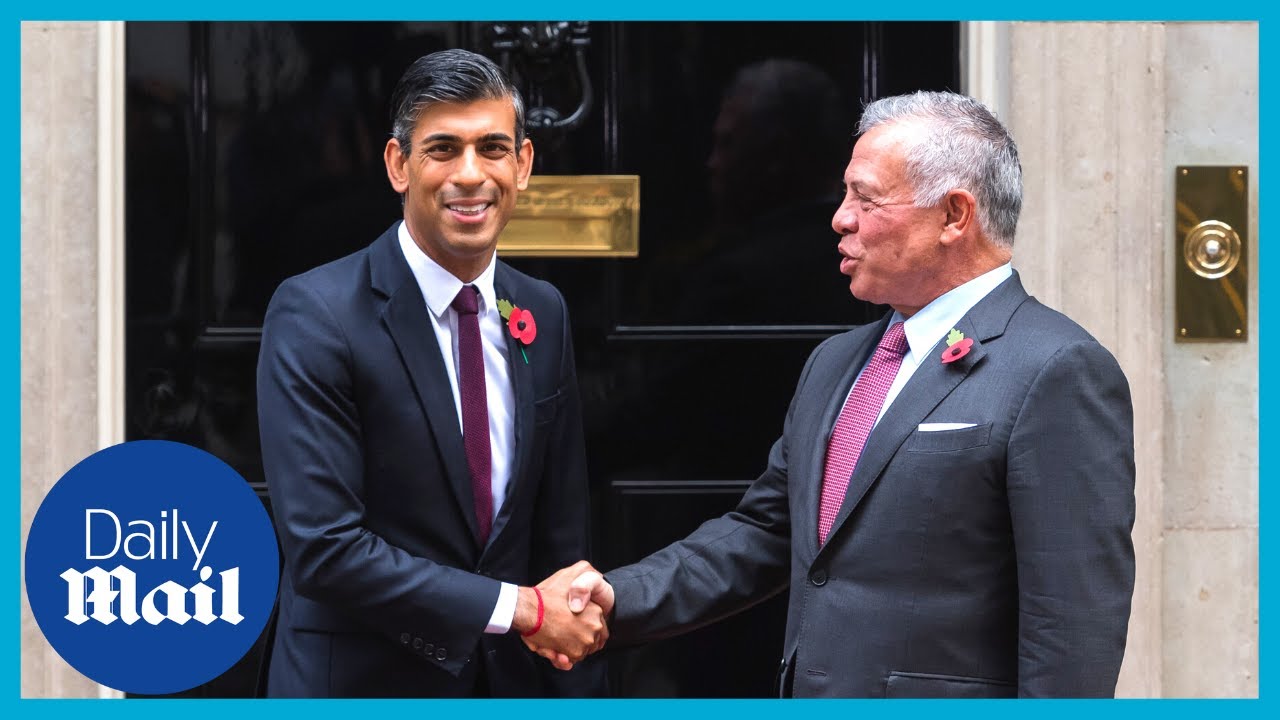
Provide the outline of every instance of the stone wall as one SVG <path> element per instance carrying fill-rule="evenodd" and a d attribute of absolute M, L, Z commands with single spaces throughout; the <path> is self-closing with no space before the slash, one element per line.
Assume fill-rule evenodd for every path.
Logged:
<path fill-rule="evenodd" d="M 1026 200 L 1014 258 L 1030 292 L 1079 321 L 1116 354 L 1132 386 L 1135 409 L 1138 517 L 1134 533 L 1138 567 L 1128 649 L 1117 693 L 1127 696 L 1236 697 L 1257 695 L 1257 559 L 1258 455 L 1257 232 L 1258 36 L 1256 23 L 1016 23 L 1008 26 L 1010 51 L 1009 124 L 1019 145 L 1025 174 Z M 1249 301 L 1250 330 L 1248 342 L 1175 343 L 1173 337 L 1173 216 L 1174 168 L 1181 164 L 1249 165 L 1252 181 Z"/>

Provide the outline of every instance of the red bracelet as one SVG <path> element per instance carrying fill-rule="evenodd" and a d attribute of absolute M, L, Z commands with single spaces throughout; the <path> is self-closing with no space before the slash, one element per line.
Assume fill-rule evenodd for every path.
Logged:
<path fill-rule="evenodd" d="M 538 603 L 536 623 L 530 631 L 520 634 L 524 637 L 530 637 L 538 633 L 542 626 L 544 619 L 545 608 L 542 594 L 538 588 L 534 587 L 533 589 L 536 595 Z"/>

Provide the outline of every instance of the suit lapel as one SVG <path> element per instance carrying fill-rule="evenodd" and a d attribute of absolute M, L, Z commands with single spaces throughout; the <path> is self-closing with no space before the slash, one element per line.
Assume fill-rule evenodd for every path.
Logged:
<path fill-rule="evenodd" d="M 400 252 L 394 226 L 375 243 L 371 253 L 371 272 L 374 289 L 389 297 L 381 313 L 381 319 L 392 338 L 410 377 L 415 394 L 425 413 L 428 426 L 435 439 L 452 492 L 474 538 L 479 537 L 470 474 L 450 383 L 422 293 Z"/>
<path fill-rule="evenodd" d="M 508 521 L 516 505 L 515 496 L 522 491 L 525 484 L 521 480 L 526 477 L 534 422 L 534 378 L 531 363 L 533 359 L 531 346 L 522 351 L 520 342 L 508 332 L 503 332 L 507 345 L 508 368 L 515 402 L 513 437 L 514 446 L 512 450 L 514 454 L 505 500 L 495 520 L 490 536 L 490 542 L 497 537 Z M 495 273 L 495 293 L 498 298 L 508 300 L 518 307 L 529 309 L 520 298 L 515 280 L 505 264 L 498 262 Z M 530 362 L 524 361 L 527 353 Z"/>
<path fill-rule="evenodd" d="M 939 358 L 946 345 L 944 338 L 930 349 L 915 372 L 870 434 L 848 486 L 845 498 L 832 527 L 831 536 L 835 535 L 848 517 L 858 505 L 903 443 L 925 417 L 967 376 L 970 371 L 985 355 L 985 348 L 976 340 L 969 353 L 961 360 L 944 365 Z M 964 319 L 956 326 L 969 337 L 975 337 L 971 325 Z"/>
<path fill-rule="evenodd" d="M 984 359 L 988 351 L 983 343 L 1001 335 L 1013 313 L 1028 298 L 1016 273 L 987 295 L 956 324 L 956 328 L 975 341 L 965 357 L 951 363 L 942 363 L 941 355 L 946 346 L 945 338 L 938 341 L 922 359 L 917 369 L 869 436 L 849 484 L 840 510 L 833 524 L 830 537 L 834 537 L 884 471 L 887 465 L 911 433 Z"/>

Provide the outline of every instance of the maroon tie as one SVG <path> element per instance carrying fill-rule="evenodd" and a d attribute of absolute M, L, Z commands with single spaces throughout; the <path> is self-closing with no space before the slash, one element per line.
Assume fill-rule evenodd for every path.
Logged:
<path fill-rule="evenodd" d="M 462 413 L 464 446 L 471 475 L 473 495 L 481 545 L 487 543 L 492 520 L 491 455 L 484 363 L 478 317 L 478 289 L 472 285 L 465 285 L 450 305 L 458 315 L 458 345 L 459 349 L 458 384 Z"/>
<path fill-rule="evenodd" d="M 874 425 L 908 348 L 902 322 L 893 324 L 883 336 L 870 361 L 856 382 L 838 418 L 828 446 L 818 521 L 818 537 L 820 545 L 825 543 L 844 500 L 848 485 L 866 441 Z"/>

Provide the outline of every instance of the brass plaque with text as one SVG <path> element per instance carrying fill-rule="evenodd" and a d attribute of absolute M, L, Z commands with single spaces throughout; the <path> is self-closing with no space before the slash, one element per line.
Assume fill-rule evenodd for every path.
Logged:
<path fill-rule="evenodd" d="M 498 253 L 508 257 L 638 257 L 640 196 L 638 175 L 592 175 L 587 176 L 532 176 L 527 190 L 518 194 L 515 211 L 499 240 Z"/>

